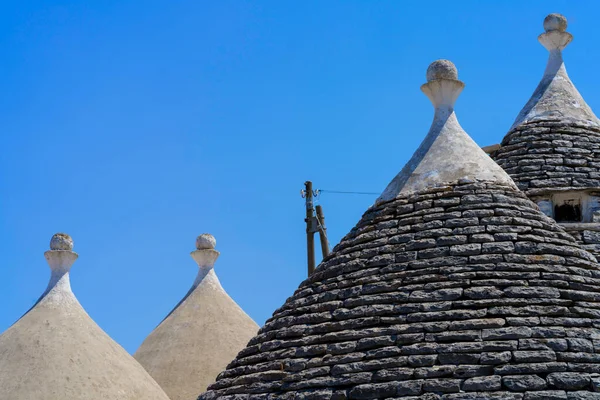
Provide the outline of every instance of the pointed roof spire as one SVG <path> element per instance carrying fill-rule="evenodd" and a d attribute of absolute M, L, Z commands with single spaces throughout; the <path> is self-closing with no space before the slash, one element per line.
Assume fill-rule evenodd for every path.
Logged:
<path fill-rule="evenodd" d="M 458 72 L 453 63 L 447 60 L 437 60 L 431 64 L 427 70 L 426 76 L 428 82 L 422 85 L 421 89 L 431 101 L 435 109 L 433 121 L 428 134 L 412 157 L 402 170 L 392 181 L 379 198 L 378 202 L 391 200 L 400 195 L 418 191 L 426 188 L 446 185 L 459 180 L 486 181 L 494 181 L 515 186 L 511 179 L 469 136 L 459 124 L 454 111 L 454 104 L 464 87 L 464 83 L 458 80 Z"/>
<path fill-rule="evenodd" d="M 220 253 L 215 250 L 216 239 L 211 234 L 201 234 L 196 240 L 196 249 L 190 254 L 199 267 L 198 274 L 192 286 L 186 295 L 144 341 L 134 356 L 147 370 L 162 387 L 172 400 L 187 400 L 196 398 L 210 383 L 214 382 L 217 376 L 257 332 L 259 327 L 234 301 L 223 289 L 214 270 L 214 265 Z"/>
<path fill-rule="evenodd" d="M 512 126 L 511 130 L 521 124 L 531 122 L 551 119 L 572 120 L 585 125 L 600 126 L 600 122 L 591 109 L 586 103 L 571 81 L 567 73 L 563 59 L 562 52 L 574 37 L 566 31 L 567 25 L 567 20 L 563 15 L 554 13 L 547 16 L 544 21 L 545 32 L 538 37 L 539 42 L 549 51 L 549 57 L 543 77 L 530 99 L 521 111 Z"/>
<path fill-rule="evenodd" d="M 13 325 L 0 336 L 0 399 L 26 399 L 49 400 L 63 399 L 76 400 L 98 399 L 115 400 L 135 400 L 139 399 L 170 400 L 160 387 L 136 361 L 104 332 L 89 316 L 82 307 L 71 290 L 68 272 L 78 256 L 73 250 L 73 241 L 69 235 L 60 232 L 52 237 L 49 250 L 44 253 L 52 272 L 47 289 L 34 306 Z"/>

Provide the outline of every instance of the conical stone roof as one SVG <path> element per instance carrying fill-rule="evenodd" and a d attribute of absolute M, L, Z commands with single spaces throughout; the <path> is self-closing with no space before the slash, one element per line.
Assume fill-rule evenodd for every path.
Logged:
<path fill-rule="evenodd" d="M 425 399 L 429 400 L 490 399 L 592 399 L 596 373 L 600 372 L 600 359 L 594 351 L 600 323 L 600 272 L 593 257 L 579 247 L 555 222 L 541 213 L 505 175 L 470 169 L 462 176 L 439 179 L 414 191 L 402 191 L 403 185 L 395 185 L 396 198 L 386 192 L 314 272 L 270 318 L 256 336 L 199 399 Z M 441 136 L 444 129 L 453 129 L 452 142 L 447 145 L 446 159 L 471 141 L 453 118 L 453 102 L 442 102 L 440 98 L 455 98 L 462 87 L 451 64 L 436 61 L 430 68 L 425 89 L 437 110 L 427 142 Z M 475 148 L 468 161 L 481 160 L 481 169 L 488 165 L 484 152 Z M 429 167 L 433 171 L 439 168 L 433 160 Z M 489 177 L 482 181 L 472 174 Z M 440 96 L 443 89 L 451 96 Z"/>
<path fill-rule="evenodd" d="M 223 289 L 213 268 L 220 253 L 214 249 L 216 242 L 212 235 L 204 234 L 197 237 L 196 250 L 190 254 L 200 267 L 196 279 L 188 293 L 144 341 L 134 356 L 161 386 L 172 400 L 193 400 L 213 382 L 217 376 L 258 331 L 259 327 L 234 301 Z"/>
<path fill-rule="evenodd" d="M 46 252 L 45 256 L 52 270 L 50 282 L 45 292 L 34 306 L 13 325 L 0 336 L 0 400 L 136 400 L 140 399 L 169 400 L 167 396 L 137 361 L 107 335 L 87 314 L 71 291 L 69 276 L 70 267 L 79 256 L 72 251 L 72 240 L 67 234 L 55 234 L 51 242 L 51 250 Z"/>
<path fill-rule="evenodd" d="M 557 14 L 549 14 L 544 21 L 545 33 L 541 34 L 538 39 L 549 52 L 549 58 L 542 80 L 502 141 L 501 146 L 492 156 L 497 163 L 507 171 L 521 189 L 532 195 L 545 193 L 549 191 L 594 188 L 600 187 L 600 122 L 568 77 L 561 51 L 572 41 L 572 35 L 566 31 L 567 23 L 565 16 Z"/>

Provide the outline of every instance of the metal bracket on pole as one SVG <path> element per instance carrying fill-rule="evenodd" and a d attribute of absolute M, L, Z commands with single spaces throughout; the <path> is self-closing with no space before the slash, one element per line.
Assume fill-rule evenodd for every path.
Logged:
<path fill-rule="evenodd" d="M 318 218 L 315 216 L 313 216 L 310 220 L 308 224 L 308 229 L 310 233 L 317 233 L 321 231 L 321 230 Z"/>

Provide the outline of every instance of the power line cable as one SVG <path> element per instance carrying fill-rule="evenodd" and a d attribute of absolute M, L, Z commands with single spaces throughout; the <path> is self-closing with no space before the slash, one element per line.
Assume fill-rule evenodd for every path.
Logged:
<path fill-rule="evenodd" d="M 381 193 L 369 192 L 364 192 L 344 191 L 328 190 L 324 189 L 317 189 L 316 191 L 317 193 L 321 192 L 326 193 L 345 194 L 349 194 L 368 195 L 378 195 Z"/>

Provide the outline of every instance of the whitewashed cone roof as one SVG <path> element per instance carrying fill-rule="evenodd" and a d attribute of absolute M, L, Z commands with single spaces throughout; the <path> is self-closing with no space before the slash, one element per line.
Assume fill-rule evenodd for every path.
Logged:
<path fill-rule="evenodd" d="M 214 264 L 220 253 L 214 249 L 216 242 L 212 235 L 204 234 L 196 239 L 196 250 L 190 254 L 199 266 L 198 275 L 190 290 L 178 304 L 144 341 L 134 356 L 161 386 L 172 400 L 193 400 L 212 383 L 218 375 L 258 331 L 259 327 L 234 301 L 224 290 L 213 268 Z"/>
<path fill-rule="evenodd" d="M 478 181 L 495 181 L 514 186 L 512 179 L 486 154 L 481 149 L 461 127 L 454 111 L 454 104 L 464 87 L 464 83 L 458 80 L 458 74 L 454 65 L 446 60 L 438 60 L 430 65 L 427 71 L 427 83 L 422 85 L 421 89 L 433 103 L 435 110 L 434 119 L 427 135 L 415 153 L 397 176 L 391 182 L 377 201 L 389 201 L 400 195 L 404 195 L 428 188 L 441 186 L 460 179 Z"/>
<path fill-rule="evenodd" d="M 79 255 L 72 251 L 73 243 L 67 234 L 55 234 L 51 241 L 51 250 L 44 253 L 52 271 L 49 285 L 35 305 L 12 326 L 0 336 L 0 400 L 168 400 L 167 395 L 135 359 L 105 333 L 84 310 L 71 290 L 68 271 Z"/>
<path fill-rule="evenodd" d="M 594 127 L 600 127 L 600 122 L 574 85 L 568 76 L 564 62 L 562 52 L 574 37 L 566 31 L 567 21 L 563 15 L 557 14 L 549 14 L 544 21 L 544 32 L 538 38 L 539 42 L 549 51 L 549 57 L 543 77 L 531 97 L 517 117 L 511 129 L 515 128 L 520 125 L 537 121 L 560 120 L 564 122 L 573 122 Z"/>

